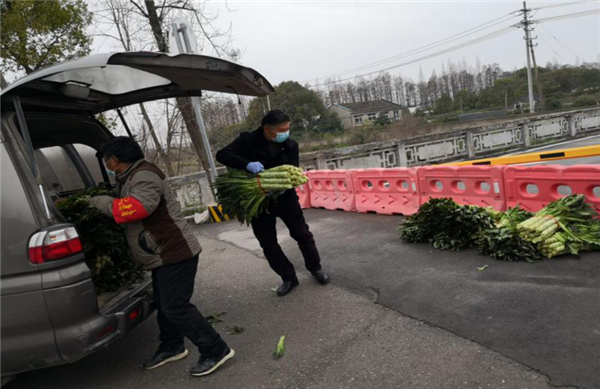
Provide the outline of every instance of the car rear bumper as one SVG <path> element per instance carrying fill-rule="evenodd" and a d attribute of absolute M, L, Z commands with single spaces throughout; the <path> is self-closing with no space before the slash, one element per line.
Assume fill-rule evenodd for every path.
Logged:
<path fill-rule="evenodd" d="M 94 288 L 90 279 L 77 284 L 46 291 L 46 299 L 55 329 L 56 340 L 59 352 L 63 360 L 68 363 L 78 360 L 94 352 L 107 346 L 125 335 L 151 315 L 154 310 L 151 287 L 151 281 L 146 281 L 130 291 L 126 296 L 110 307 L 99 312 L 95 293 L 90 293 Z M 66 312 L 61 306 L 66 301 L 72 302 Z M 93 313 L 88 311 L 90 304 L 94 307 Z M 87 312 L 87 314 L 79 316 L 78 311 Z"/>
<path fill-rule="evenodd" d="M 128 291 L 119 295 L 112 304 L 99 312 L 96 292 L 90 278 L 77 283 L 43 291 L 48 310 L 53 324 L 56 344 L 60 357 L 48 359 L 42 357 L 33 364 L 29 361 L 18 362 L 12 363 L 10 369 L 2 371 L 2 376 L 6 376 L 47 367 L 57 366 L 62 364 L 74 362 L 111 344 L 126 335 L 152 314 L 155 308 L 152 296 L 151 281 L 144 281 Z M 35 342 L 23 343 L 19 350 L 19 355 L 38 355 Z M 3 358 L 13 358 L 3 352 Z M 22 348 L 30 348 L 29 352 Z"/>

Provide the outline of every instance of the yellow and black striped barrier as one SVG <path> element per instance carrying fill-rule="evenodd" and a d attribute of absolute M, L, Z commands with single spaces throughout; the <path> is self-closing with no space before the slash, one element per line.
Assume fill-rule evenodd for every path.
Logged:
<path fill-rule="evenodd" d="M 224 212 L 222 205 L 219 205 L 215 206 L 208 206 L 208 208 L 210 216 L 210 220 L 213 222 L 221 222 L 225 221 L 230 220 L 229 216 Z"/>
<path fill-rule="evenodd" d="M 442 164 L 446 166 L 498 165 L 508 165 L 549 161 L 566 159 L 592 157 L 600 155 L 600 145 L 599 145 L 581 147 L 543 152 L 537 152 L 517 155 L 503 156 L 499 157 L 475 160 L 458 162 Z"/>

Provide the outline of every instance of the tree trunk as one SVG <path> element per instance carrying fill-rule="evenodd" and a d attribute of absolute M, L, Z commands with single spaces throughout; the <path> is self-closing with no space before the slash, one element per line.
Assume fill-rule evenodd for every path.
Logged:
<path fill-rule="evenodd" d="M 4 77 L 4 74 L 0 74 L 0 79 L 1 77 L 0 84 L 1 89 L 5 89 L 8 85 L 8 84 Z"/>
<path fill-rule="evenodd" d="M 172 177 L 175 175 L 169 155 L 166 153 L 164 151 L 154 128 L 151 120 L 142 102 L 139 104 L 142 114 L 143 118 L 146 123 L 148 127 L 149 132 L 153 140 L 154 145 L 160 158 L 162 159 L 165 164 L 167 171 L 168 176 Z"/>
<path fill-rule="evenodd" d="M 200 132 L 198 124 L 195 117 L 190 98 L 176 98 L 177 106 L 181 113 L 192 143 L 202 167 L 207 174 L 206 175 L 212 185 L 212 178 L 210 174 L 210 167 L 202 138 Z M 149 20 L 159 51 L 164 52 L 168 52 L 167 44 L 162 30 L 161 21 L 158 16 L 154 0 L 145 0 L 145 4 L 148 11 Z"/>
<path fill-rule="evenodd" d="M 148 12 L 148 17 L 151 28 L 156 42 L 158 47 L 159 51 L 166 53 L 168 50 L 167 44 L 162 30 L 161 21 L 158 16 L 154 0 L 145 0 L 145 4 Z"/>

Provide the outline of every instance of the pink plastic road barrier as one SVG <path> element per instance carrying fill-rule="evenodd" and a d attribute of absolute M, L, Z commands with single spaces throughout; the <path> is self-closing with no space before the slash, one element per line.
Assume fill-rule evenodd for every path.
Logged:
<path fill-rule="evenodd" d="M 439 198 L 448 197 L 453 199 L 456 203 L 466 205 L 475 205 L 485 207 L 491 206 L 500 211 L 506 210 L 503 170 L 505 166 L 429 166 L 417 168 L 417 173 L 419 178 L 420 200 L 421 204 L 426 203 L 431 198 Z"/>
<path fill-rule="evenodd" d="M 418 211 L 420 204 L 419 198 L 417 170 L 413 168 L 391 168 L 387 169 L 376 169 L 354 170 L 352 172 L 356 197 L 356 211 L 364 213 L 371 212 L 388 215 L 397 214 L 410 215 Z"/>
<path fill-rule="evenodd" d="M 574 193 L 585 195 L 588 203 L 600 212 L 600 166 L 594 165 L 579 165 L 573 166 L 548 165 L 544 166 L 507 166 L 504 173 L 506 189 L 507 206 L 512 208 L 519 204 L 525 209 L 532 212 L 536 212 L 553 201 Z"/>
<path fill-rule="evenodd" d="M 311 207 L 310 198 L 310 191 L 309 184 L 308 182 L 305 184 L 301 185 L 296 188 L 296 192 L 298 196 L 300 205 L 303 209 L 309 208 Z"/>
<path fill-rule="evenodd" d="M 323 208 L 333 210 L 355 211 L 355 198 L 351 172 L 350 170 L 314 170 L 306 172 L 309 178 L 310 190 L 310 203 L 313 208 Z"/>

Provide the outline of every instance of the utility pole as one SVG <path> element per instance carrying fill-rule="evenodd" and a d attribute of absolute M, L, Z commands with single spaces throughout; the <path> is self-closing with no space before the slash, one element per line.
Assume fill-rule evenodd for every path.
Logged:
<path fill-rule="evenodd" d="M 540 105 L 541 111 L 544 111 L 545 109 L 544 99 L 543 92 L 539 79 L 538 69 L 536 61 L 534 49 L 534 45 L 530 43 L 530 48 L 534 67 L 534 71 L 535 81 L 537 87 L 538 93 L 538 95 L 540 99 Z"/>
<path fill-rule="evenodd" d="M 535 80 L 537 87 L 538 93 L 540 100 L 541 111 L 545 111 L 545 106 L 544 101 L 543 92 L 539 79 L 538 69 L 536 61 L 533 46 L 532 44 L 531 49 L 531 53 L 533 61 L 534 67 L 535 76 Z"/>
<path fill-rule="evenodd" d="M 526 8 L 526 2 L 524 1 L 522 10 L 523 14 L 523 18 L 522 25 L 525 32 L 526 51 L 527 57 L 527 67 L 528 87 L 529 99 L 530 113 L 535 112 L 535 102 L 533 94 L 533 86 L 531 72 L 531 62 L 530 49 L 531 41 L 529 25 L 530 25 L 528 18 L 528 13 L 530 10 Z"/>
<path fill-rule="evenodd" d="M 210 169 L 208 173 L 212 179 L 211 182 L 215 182 L 217 175 L 216 167 L 202 116 L 201 109 L 201 103 L 199 98 L 193 95 L 191 98 L 193 109 L 204 145 L 208 160 Z M 178 53 L 194 53 L 194 48 L 191 43 L 187 24 L 174 22 L 172 26 L 172 33 L 176 43 Z"/>

